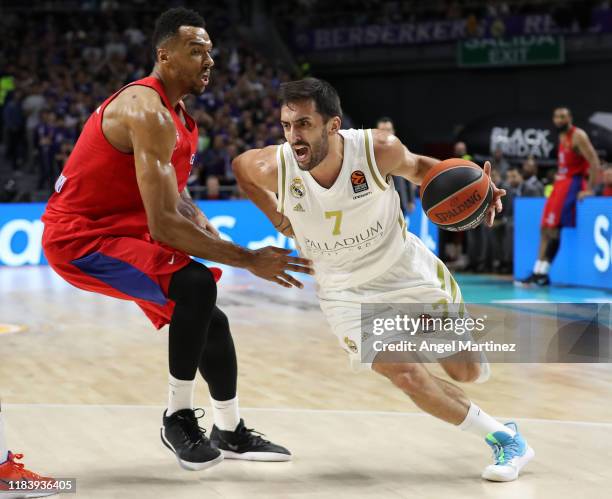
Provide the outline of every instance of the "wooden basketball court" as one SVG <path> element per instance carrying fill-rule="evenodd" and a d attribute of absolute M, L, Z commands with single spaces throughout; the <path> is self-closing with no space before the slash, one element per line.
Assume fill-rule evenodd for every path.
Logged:
<path fill-rule="evenodd" d="M 10 449 L 24 453 L 28 468 L 58 477 L 77 477 L 77 497 L 91 498 L 292 497 L 485 497 L 489 498 L 610 497 L 612 446 L 612 366 L 608 364 L 495 364 L 491 381 L 483 385 L 463 385 L 470 397 L 491 415 L 516 421 L 537 454 L 516 483 L 491 483 L 480 480 L 481 469 L 492 460 L 488 446 L 469 435 L 419 412 L 409 399 L 383 379 L 371 373 L 354 374 L 318 308 L 312 284 L 304 290 L 287 290 L 236 271 L 227 271 L 221 283 L 219 304 L 229 316 L 239 357 L 239 395 L 246 423 L 293 450 L 294 460 L 289 463 L 254 463 L 227 461 L 210 470 L 197 473 L 183 471 L 159 441 L 159 427 L 167 393 L 167 331 L 156 332 L 135 305 L 76 290 L 56 277 L 48 267 L 1 268 L 0 337 L 0 390 Z M 208 394 L 204 382 L 198 382 L 196 405 L 208 407 Z M 203 426 L 210 428 L 212 421 L 207 413 Z"/>

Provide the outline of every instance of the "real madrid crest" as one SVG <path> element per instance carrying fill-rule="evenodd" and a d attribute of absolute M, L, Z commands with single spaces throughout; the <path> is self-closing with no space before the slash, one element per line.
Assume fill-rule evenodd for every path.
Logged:
<path fill-rule="evenodd" d="M 305 194 L 305 187 L 301 178 L 297 177 L 292 180 L 290 188 L 290 191 L 293 196 L 297 198 L 302 198 Z"/>

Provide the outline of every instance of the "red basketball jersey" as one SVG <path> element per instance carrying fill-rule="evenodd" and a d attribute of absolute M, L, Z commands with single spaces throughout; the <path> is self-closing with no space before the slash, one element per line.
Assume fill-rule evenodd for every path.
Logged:
<path fill-rule="evenodd" d="M 102 119 L 105 108 L 125 87 L 124 87 L 101 104 L 89 118 L 57 182 L 42 219 L 46 226 L 46 236 L 55 240 L 75 238 L 96 238 L 102 236 L 126 236 L 141 237 L 149 232 L 145 210 L 137 184 L 134 158 L 133 154 L 120 152 L 108 142 L 102 131 Z M 173 108 L 166 95 L 162 82 L 154 77 L 148 77 L 128 84 L 150 87 L 156 91 L 171 114 L 176 130 L 176 144 L 170 161 L 175 169 L 179 193 L 185 188 L 193 163 L 197 146 L 198 133 L 196 123 L 185 111 L 182 105 Z M 179 117 L 177 110 L 183 114 L 186 124 Z"/>
<path fill-rule="evenodd" d="M 558 150 L 558 175 L 570 177 L 578 175 L 587 175 L 589 168 L 589 163 L 582 155 L 575 151 L 572 142 L 573 135 L 577 127 L 571 126 L 567 132 L 564 138 L 560 140 Z"/>

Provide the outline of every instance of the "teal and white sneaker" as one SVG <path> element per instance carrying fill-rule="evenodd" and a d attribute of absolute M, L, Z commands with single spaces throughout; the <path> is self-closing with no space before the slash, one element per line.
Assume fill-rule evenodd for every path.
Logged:
<path fill-rule="evenodd" d="M 494 453 L 495 463 L 486 467 L 482 474 L 482 478 L 492 481 L 503 482 L 516 480 L 521 470 L 535 455 L 534 450 L 530 447 L 519 433 L 515 423 L 511 422 L 504 425 L 513 429 L 516 433 L 514 437 L 507 433 L 500 431 L 488 434 L 485 439 L 486 443 L 492 448 Z"/>

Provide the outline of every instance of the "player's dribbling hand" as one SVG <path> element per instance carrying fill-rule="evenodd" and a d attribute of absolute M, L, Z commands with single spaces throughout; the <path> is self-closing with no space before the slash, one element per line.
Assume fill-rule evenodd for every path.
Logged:
<path fill-rule="evenodd" d="M 501 198 L 506 195 L 506 190 L 497 188 L 494 183 L 490 180 L 493 194 L 492 200 L 488 210 L 486 221 L 487 226 L 491 227 L 493 224 L 496 212 L 499 213 L 502 211 L 502 207 Z M 491 163 L 487 160 L 484 165 L 484 173 L 490 178 L 491 176 Z"/>
<path fill-rule="evenodd" d="M 290 288 L 294 286 L 299 288 L 303 288 L 303 284 L 288 273 L 286 271 L 298 272 L 308 274 L 315 274 L 312 265 L 312 261 L 303 258 L 290 256 L 291 250 L 270 246 L 252 251 L 252 260 L 246 268 L 255 275 L 264 279 L 275 282 L 284 287 Z"/>

